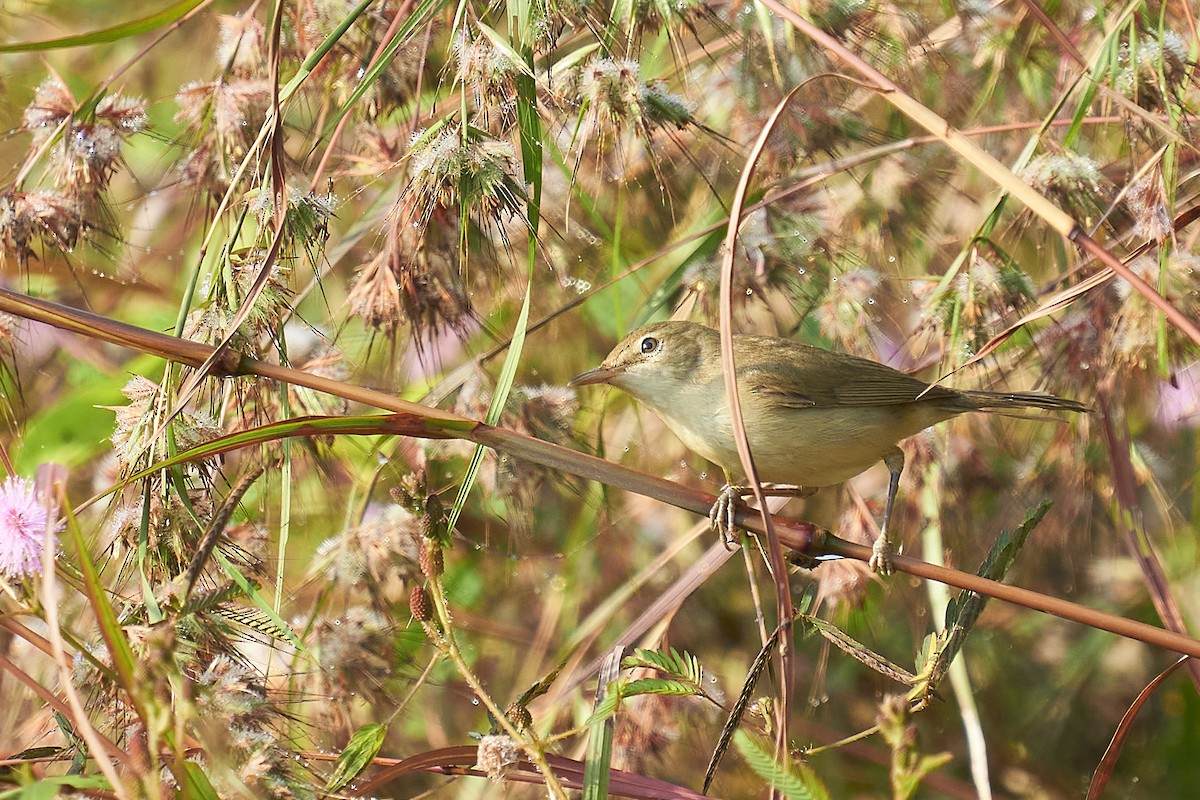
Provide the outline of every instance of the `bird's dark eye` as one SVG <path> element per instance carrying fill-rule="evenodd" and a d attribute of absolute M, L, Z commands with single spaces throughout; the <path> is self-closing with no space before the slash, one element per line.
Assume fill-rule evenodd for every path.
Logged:
<path fill-rule="evenodd" d="M 659 341 L 653 337 L 648 336 L 643 338 L 640 345 L 641 353 L 644 354 L 648 354 L 659 348 Z"/>

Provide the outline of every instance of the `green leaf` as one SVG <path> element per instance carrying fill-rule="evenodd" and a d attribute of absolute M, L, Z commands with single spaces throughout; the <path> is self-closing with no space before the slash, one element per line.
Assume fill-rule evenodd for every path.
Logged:
<path fill-rule="evenodd" d="M 151 31 L 172 23 L 182 17 L 200 4 L 201 0 L 182 0 L 161 11 L 132 21 L 88 33 L 35 42 L 26 42 L 0 45 L 0 53 L 11 53 L 53 50 L 112 42 Z"/>
<path fill-rule="evenodd" d="M 54 800 L 62 795 L 62 789 L 111 791 L 111 787 L 107 779 L 100 775 L 87 776 L 79 775 L 64 775 L 43 778 L 34 783 L 11 790 L 0 794 L 0 800 L 7 800 L 11 797 L 15 800 Z"/>
<path fill-rule="evenodd" d="M 602 800 L 608 796 L 614 727 L 611 718 L 620 701 L 622 693 L 622 684 L 616 680 L 606 685 L 604 697 L 597 703 L 592 716 L 588 723 L 589 730 L 586 757 L 584 769 L 583 800 Z"/>
<path fill-rule="evenodd" d="M 699 688 L 690 682 L 675 680 L 669 680 L 654 678 L 644 678 L 631 681 L 625 684 L 623 695 L 627 697 L 646 694 L 681 696 L 694 696 L 700 694 Z"/>
<path fill-rule="evenodd" d="M 947 641 L 930 673 L 930 681 L 936 685 L 948 669 L 987 603 L 987 597 L 966 591 L 947 606 L 945 621 Z M 1012 531 L 1002 531 L 993 545 L 978 572 L 979 576 L 1002 582 L 1032 532 L 1042 520 L 1053 503 L 1047 498 L 1029 511 L 1020 525 Z"/>
<path fill-rule="evenodd" d="M 828 800 L 829 794 L 823 783 L 807 765 L 799 762 L 791 764 L 786 769 L 774 759 L 771 747 L 739 729 L 734 736 L 734 743 L 739 752 L 755 773 L 789 800 Z"/>
<path fill-rule="evenodd" d="M 480 20 L 476 25 L 480 31 L 499 52 L 503 54 L 512 66 L 531 78 L 535 77 L 532 69 L 515 49 L 495 31 Z"/>
<path fill-rule="evenodd" d="M 189 797 L 193 800 L 220 800 L 219 796 L 209 780 L 206 774 L 197 763 L 187 760 L 184 764 L 184 773 L 187 789 L 185 796 Z"/>
<path fill-rule="evenodd" d="M 623 690 L 624 686 L 623 680 L 610 683 L 604 697 L 596 703 L 591 716 L 585 724 L 592 726 L 610 718 L 616 713 L 624 696 Z"/>
<path fill-rule="evenodd" d="M 1029 512 L 1021 524 L 1011 532 L 1003 530 L 990 550 L 978 573 L 982 577 L 998 581 L 1003 580 L 1029 536 L 1045 516 L 1052 504 L 1051 499 L 1045 499 Z"/>
<path fill-rule="evenodd" d="M 149 718 L 140 689 L 142 685 L 137 676 L 140 671 L 128 640 L 120 624 L 84 538 L 77 519 L 68 506 L 66 513 L 66 527 L 76 552 L 75 556 L 82 579 L 85 593 L 94 613 L 121 688 L 127 692 L 139 716 L 144 720 Z"/>
<path fill-rule="evenodd" d="M 386 737 L 388 730 L 387 725 L 378 723 L 363 725 L 353 734 L 345 748 L 339 756 L 336 766 L 325 787 L 325 792 L 335 792 L 344 787 L 364 770 L 377 755 Z"/>
<path fill-rule="evenodd" d="M 703 670 L 696 657 L 685 651 L 681 653 L 672 647 L 668 653 L 639 648 L 623 660 L 622 667 L 628 669 L 641 667 L 655 669 L 685 681 L 700 685 L 703 679 Z"/>

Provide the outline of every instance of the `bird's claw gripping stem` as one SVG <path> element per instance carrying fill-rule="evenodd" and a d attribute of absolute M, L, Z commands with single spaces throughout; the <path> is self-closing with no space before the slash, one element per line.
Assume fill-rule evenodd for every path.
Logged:
<path fill-rule="evenodd" d="M 894 571 L 894 566 L 892 558 L 896 551 L 885 530 L 876 539 L 872 547 L 872 553 L 867 564 L 871 570 L 883 576 L 890 576 Z"/>
<path fill-rule="evenodd" d="M 726 483 L 718 494 L 716 500 L 709 512 L 710 528 L 718 533 L 726 547 L 731 550 L 736 546 L 737 539 L 734 521 L 735 511 L 735 506 L 745 491 L 744 487 L 733 486 Z"/>

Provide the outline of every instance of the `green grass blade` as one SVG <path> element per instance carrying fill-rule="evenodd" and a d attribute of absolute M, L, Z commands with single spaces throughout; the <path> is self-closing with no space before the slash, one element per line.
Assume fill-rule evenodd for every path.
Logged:
<path fill-rule="evenodd" d="M 339 756 L 334 772 L 330 777 L 325 788 L 325 792 L 335 792 L 346 786 L 368 766 L 378 753 L 384 742 L 388 729 L 387 725 L 376 723 L 364 725 L 354 732 L 345 748 Z"/>
<path fill-rule="evenodd" d="M 446 4 L 447 0 L 422 0 L 399 30 L 375 64 L 360 79 L 354 89 L 338 111 L 331 115 L 321 136 L 321 140 L 327 140 L 340 122 L 361 99 L 388 66 L 399 49 L 415 31 L 427 23 L 430 18 Z M 281 91 L 281 100 L 285 99 L 285 92 Z M 365 0 L 360 6 L 370 4 Z"/>
<path fill-rule="evenodd" d="M 141 715 L 144 711 L 137 675 L 138 671 L 137 662 L 114 609 L 108 598 L 107 592 L 75 516 L 67 509 L 67 529 L 76 551 L 77 564 L 83 583 L 83 588 L 96 617 L 96 621 L 110 655 L 114 671 L 121 686 L 129 695 L 132 702 Z"/>
<path fill-rule="evenodd" d="M 154 30 L 174 22 L 198 6 L 202 0 L 182 0 L 157 13 L 128 22 L 88 33 L 35 42 L 28 42 L 0 45 L 0 53 L 12 53 L 45 51 L 114 42 Z"/>
<path fill-rule="evenodd" d="M 532 52 L 527 49 L 524 56 L 528 69 L 517 75 L 518 90 L 517 113 L 525 181 L 532 189 L 527 209 L 527 219 L 530 234 L 526 291 L 509 348 L 497 380 L 497 385 L 485 418 L 486 424 L 495 425 L 499 420 L 508 398 L 522 354 L 527 330 L 535 272 L 542 178 L 541 124 L 536 109 L 536 87 L 532 70 Z M 448 528 L 453 530 L 460 516 L 483 459 L 484 449 L 480 445 L 475 451 L 450 514 Z"/>
<path fill-rule="evenodd" d="M 305 60 L 298 71 L 280 90 L 280 103 L 285 102 L 289 99 L 325 56 L 341 38 L 355 21 L 364 13 L 374 0 L 363 0 L 347 14 L 339 24 Z"/>

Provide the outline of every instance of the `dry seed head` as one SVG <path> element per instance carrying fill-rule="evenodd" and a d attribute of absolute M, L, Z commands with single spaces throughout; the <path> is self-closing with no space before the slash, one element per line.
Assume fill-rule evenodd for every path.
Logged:
<path fill-rule="evenodd" d="M 1156 32 L 1146 32 L 1139 38 L 1136 50 L 1131 49 L 1127 42 L 1122 44 L 1118 52 L 1118 70 L 1113 80 L 1115 90 L 1127 97 L 1141 101 L 1144 106 L 1153 107 L 1162 105 L 1163 96 L 1177 93 L 1187 78 L 1190 67 L 1187 60 L 1188 46 L 1187 40 L 1174 31 L 1166 30 L 1159 39 Z"/>
<path fill-rule="evenodd" d="M 865 333 L 875 328 L 878 314 L 878 300 L 876 296 L 883 288 L 883 277 L 878 271 L 867 268 L 859 268 L 832 277 L 824 300 L 816 312 L 822 334 L 851 346 L 862 346 L 866 338 Z"/>
<path fill-rule="evenodd" d="M 517 180 L 513 145 L 472 130 L 464 136 L 459 126 L 447 126 L 428 139 L 421 138 L 412 157 L 411 181 L 405 192 L 404 205 L 411 213 L 406 215 L 423 231 L 436 209 L 458 210 L 464 208 L 478 219 L 499 226 L 510 217 L 520 212 L 524 196 L 521 182 Z"/>
<path fill-rule="evenodd" d="M 361 319 L 364 324 L 374 329 L 389 332 L 396 330 L 404 320 L 398 284 L 392 269 L 388 252 L 380 253 L 361 269 L 347 298 L 352 313 Z"/>
<path fill-rule="evenodd" d="M 120 465 L 127 466 L 141 454 L 148 444 L 147 437 L 153 432 L 156 422 L 153 407 L 159 388 L 154 382 L 140 376 L 133 376 L 121 392 L 131 401 L 125 406 L 99 406 L 115 413 L 114 429 L 111 438 Z M 190 448 L 215 438 L 222 433 L 217 422 L 207 413 L 186 407 L 174 420 L 173 429 L 177 444 L 182 449 Z"/>
<path fill-rule="evenodd" d="M 433 619 L 433 614 L 432 601 L 428 592 L 423 586 L 418 585 L 413 587 L 410 593 L 410 611 L 413 618 L 422 622 L 427 622 Z"/>
<path fill-rule="evenodd" d="M 265 62 L 264 42 L 265 38 L 265 30 L 263 25 L 252 13 L 238 15 L 217 15 L 220 26 L 220 38 L 216 54 L 217 60 L 222 69 L 228 68 L 235 74 L 249 75 L 262 72 Z"/>
<path fill-rule="evenodd" d="M 347 587 L 359 584 L 367 574 L 367 564 L 362 552 L 339 536 L 333 536 L 326 539 L 319 544 L 310 565 L 310 573 L 319 570 L 326 580 L 334 585 Z"/>
<path fill-rule="evenodd" d="M 23 266 L 27 259 L 35 254 L 32 245 L 35 239 L 46 245 L 65 252 L 70 251 L 87 230 L 79 198 L 42 190 L 24 193 L 16 192 L 0 194 L 0 240 L 5 246 L 0 249 L 0 265 L 10 252 L 15 256 L 19 266 Z"/>
<path fill-rule="evenodd" d="M 126 138 L 145 129 L 147 121 L 144 101 L 117 95 L 105 97 L 97 105 L 90 119 L 76 121 L 66 129 L 65 137 L 50 150 L 48 173 L 59 190 L 73 197 L 93 200 L 107 186 L 118 165 L 122 147 Z M 69 91 L 55 75 L 43 83 L 24 115 L 24 126 L 33 133 L 35 147 L 42 144 L 72 112 L 74 101 Z"/>
<path fill-rule="evenodd" d="M 419 551 L 419 565 L 421 573 L 431 581 L 444 573 L 444 557 L 442 548 L 435 542 L 425 539 Z"/>
<path fill-rule="evenodd" d="M 1134 221 L 1134 235 L 1139 238 L 1153 241 L 1161 245 L 1171 235 L 1173 228 L 1166 204 L 1165 189 L 1160 171 L 1154 170 L 1130 186 L 1125 198 L 1125 203 Z"/>
<path fill-rule="evenodd" d="M 63 142 L 53 148 L 50 154 L 50 170 L 55 186 L 66 193 L 83 198 L 94 198 L 107 186 L 115 169 L 121 146 L 120 138 L 109 129 L 87 124 L 79 124 L 72 127 Z"/>
<path fill-rule="evenodd" d="M 539 387 L 518 386 L 510 393 L 509 406 L 519 417 L 511 425 L 519 430 L 547 440 L 563 443 L 572 437 L 575 419 L 579 409 L 578 395 L 574 390 L 564 387 L 543 385 Z"/>
<path fill-rule="evenodd" d="M 1072 153 L 1047 153 L 1034 158 L 1021 173 L 1021 177 L 1036 189 L 1063 194 L 1078 192 L 1097 193 L 1103 178 L 1098 164 L 1092 159 Z"/>
<path fill-rule="evenodd" d="M 476 768 L 486 773 L 491 780 L 498 782 L 504 779 L 505 775 L 518 763 L 519 751 L 512 737 L 502 734 L 495 734 L 482 737 L 478 746 Z"/>
<path fill-rule="evenodd" d="M 996 321 L 1034 295 L 1035 289 L 1028 275 L 1014 266 L 998 266 L 977 253 L 971 260 L 968 267 L 962 270 L 953 284 L 953 292 L 958 306 L 950 302 L 943 305 L 948 320 L 957 312 L 961 324 L 970 339 L 969 346 L 979 346 L 992 335 Z"/>
<path fill-rule="evenodd" d="M 363 268 L 347 300 L 353 313 L 370 326 L 390 334 L 406 321 L 411 325 L 412 337 L 420 354 L 421 344 L 429 335 L 447 329 L 461 332 L 470 318 L 471 310 L 469 298 L 456 265 L 455 255 L 430 246 L 423 223 L 418 218 L 423 214 L 410 205 L 419 198 L 409 193 L 388 225 L 385 248 Z"/>
<path fill-rule="evenodd" d="M 1112 292 L 1116 307 L 1116 315 L 1107 331 L 1108 337 L 1104 362 L 1136 374 L 1151 369 L 1159 357 L 1160 331 L 1160 314 L 1122 278 L 1113 281 Z M 1166 264 L 1161 266 L 1155 257 L 1143 256 L 1128 264 L 1131 270 L 1148 283 L 1159 287 L 1163 295 L 1171 299 L 1182 312 L 1192 318 L 1200 317 L 1200 257 L 1187 253 L 1176 252 L 1171 254 Z M 1174 326 L 1168 326 L 1166 337 L 1167 350 L 1170 356 L 1189 350 L 1191 346 Z"/>
<path fill-rule="evenodd" d="M 214 418 L 205 412 L 191 409 L 186 409 L 175 417 L 173 428 L 177 444 L 180 449 L 190 449 L 218 437 L 221 433 L 221 427 Z"/>
<path fill-rule="evenodd" d="M 243 717 L 254 717 L 263 712 L 267 699 L 266 691 L 259 676 L 246 666 L 224 655 L 217 655 L 195 678 L 195 684 L 198 688 L 198 706 L 217 718 Z"/>
<path fill-rule="evenodd" d="M 390 664 L 386 656 L 389 627 L 383 616 L 375 610 L 362 606 L 350 606 L 339 619 L 319 618 L 314 628 L 314 642 L 319 654 L 319 659 L 325 670 L 340 673 L 347 679 L 358 676 L 369 667 L 374 674 L 381 675 L 390 671 Z"/>
<path fill-rule="evenodd" d="M 523 731 L 532 727 L 533 722 L 531 713 L 527 707 L 514 701 L 505 711 L 505 716 L 514 727 L 519 731 Z"/>
<path fill-rule="evenodd" d="M 458 81 L 470 89 L 475 106 L 485 115 L 490 116 L 490 111 L 496 111 L 499 116 L 498 122 L 501 130 L 508 130 L 516 121 L 515 104 L 517 89 L 518 68 L 507 55 L 497 48 L 483 35 L 474 36 L 463 28 L 455 39 L 453 49 L 457 67 Z"/>
<path fill-rule="evenodd" d="M 579 68 L 577 75 L 579 102 L 588 108 L 587 119 L 591 121 L 589 135 L 603 136 L 621 130 L 639 116 L 641 87 L 639 79 L 639 65 L 633 61 L 619 61 L 612 59 L 598 59 Z"/>
<path fill-rule="evenodd" d="M 102 407 L 115 413 L 114 429 L 111 438 L 119 463 L 127 465 L 134 456 L 143 449 L 145 439 L 152 431 L 153 423 L 152 407 L 159 388 L 157 384 L 144 377 L 136 375 L 127 382 L 121 392 L 130 402 L 123 406 L 108 406 Z"/>
<path fill-rule="evenodd" d="M 97 120 L 103 122 L 124 136 L 142 132 L 148 127 L 148 117 L 144 100 L 117 95 L 110 95 L 103 98 L 98 104 L 94 113 Z"/>
<path fill-rule="evenodd" d="M 270 81 L 245 79 L 232 81 L 194 82 L 184 85 L 176 95 L 176 102 L 181 108 L 174 119 L 198 130 L 207 123 L 211 113 L 211 125 L 223 153 L 232 157 L 242 154 L 242 147 L 252 139 L 265 113 L 271 94 Z"/>
<path fill-rule="evenodd" d="M 32 133 L 34 145 L 40 145 L 53 133 L 55 129 L 73 114 L 75 107 L 75 100 L 69 89 L 57 75 L 50 75 L 40 84 L 30 105 L 26 107 L 23 116 L 23 127 Z"/>
<path fill-rule="evenodd" d="M 1107 202 L 1105 195 L 1106 184 L 1098 163 L 1093 159 L 1069 152 L 1043 154 L 1032 160 L 1021 173 L 1022 179 L 1063 207 L 1083 216 L 1083 225 L 1091 226 L 1093 215 L 1098 214 L 1102 205 Z"/>

